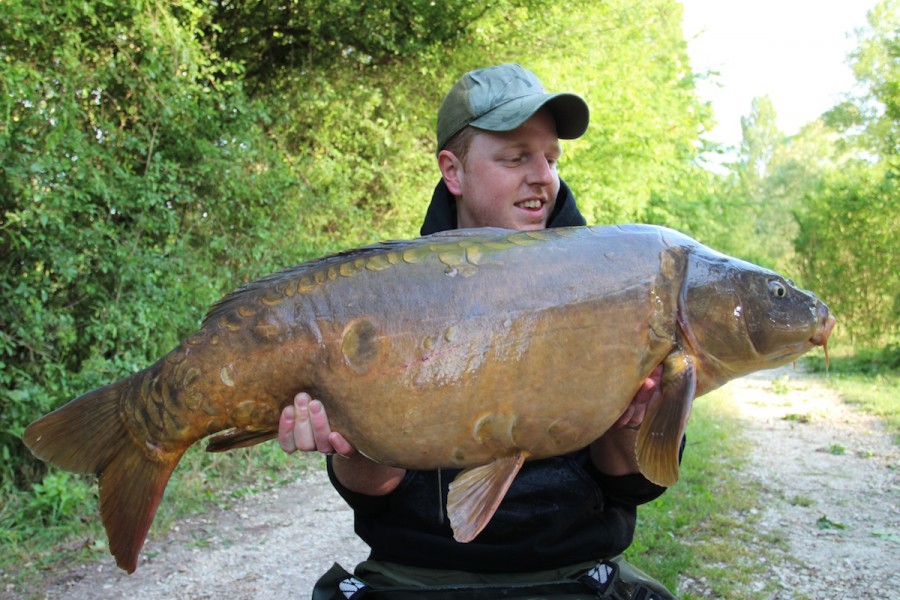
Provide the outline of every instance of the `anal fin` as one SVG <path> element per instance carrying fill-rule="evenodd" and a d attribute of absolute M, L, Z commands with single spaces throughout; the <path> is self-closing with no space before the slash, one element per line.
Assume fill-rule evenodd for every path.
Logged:
<path fill-rule="evenodd" d="M 679 474 L 679 452 L 682 439 L 686 428 L 696 390 L 696 369 L 691 358 L 684 352 L 679 350 L 669 354 L 664 361 L 664 368 L 661 386 L 661 396 L 650 406 L 639 431 L 637 443 L 637 459 L 642 474 L 650 481 L 661 486 L 670 487 L 677 482 Z"/>
<path fill-rule="evenodd" d="M 447 510 L 454 537 L 458 541 L 464 543 L 472 541 L 483 529 L 493 516 L 515 477 L 528 456 L 527 452 L 521 451 L 512 456 L 498 458 L 488 464 L 463 470 L 450 484 L 447 505 Z"/>

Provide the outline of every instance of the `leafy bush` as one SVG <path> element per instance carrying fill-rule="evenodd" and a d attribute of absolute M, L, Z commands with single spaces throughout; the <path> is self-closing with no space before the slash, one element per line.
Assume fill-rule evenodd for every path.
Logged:
<path fill-rule="evenodd" d="M 5 24 L 0 49 L 0 101 L 5 119 L 0 138 L 0 259 L 2 263 L 0 321 L 0 446 L 9 457 L 3 471 L 3 489 L 39 480 L 43 470 L 18 441 L 27 422 L 82 392 L 141 368 L 166 352 L 199 323 L 206 305 L 251 274 L 274 268 L 290 248 L 280 245 L 290 221 L 268 222 L 269 200 L 298 187 L 293 172 L 282 164 L 261 127 L 263 111 L 241 92 L 238 66 L 216 58 L 197 35 L 197 14 L 187 2 L 166 13 L 155 3 L 56 3 L 51 6 L 25 0 L 2 3 L 0 17 Z"/>
<path fill-rule="evenodd" d="M 885 249 L 900 247 L 900 229 L 896 220 L 896 207 L 900 205 L 900 189 L 893 174 L 863 163 L 857 163 L 829 175 L 820 188 L 808 195 L 805 208 L 799 215 L 800 233 L 796 242 L 804 281 L 826 301 L 839 320 L 839 327 L 847 331 L 853 340 L 869 346 L 894 342 L 900 334 L 900 273 L 896 267 L 895 253 Z"/>
<path fill-rule="evenodd" d="M 39 482 L 33 485 L 32 494 L 25 507 L 25 512 L 28 517 L 35 517 L 53 522 L 69 519 L 75 515 L 79 509 L 83 509 L 88 500 L 96 502 L 96 495 L 93 491 L 93 486 L 71 474 L 59 471 L 51 471 Z"/>

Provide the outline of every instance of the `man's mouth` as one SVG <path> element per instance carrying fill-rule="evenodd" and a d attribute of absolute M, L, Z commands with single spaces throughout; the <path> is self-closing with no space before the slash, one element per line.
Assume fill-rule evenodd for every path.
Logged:
<path fill-rule="evenodd" d="M 531 210 L 536 210 L 541 209 L 544 204 L 542 200 L 538 199 L 533 199 L 527 200 L 515 204 L 520 208 Z"/>

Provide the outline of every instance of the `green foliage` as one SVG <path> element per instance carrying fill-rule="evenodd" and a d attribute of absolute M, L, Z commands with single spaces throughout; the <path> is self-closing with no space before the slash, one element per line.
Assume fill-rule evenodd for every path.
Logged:
<path fill-rule="evenodd" d="M 711 112 L 696 97 L 694 76 L 691 72 L 681 29 L 681 5 L 665 0 L 638 3 L 622 1 L 584 3 L 585 12 L 572 10 L 571 6 L 558 4 L 544 16 L 559 23 L 557 30 L 538 49 L 542 56 L 534 58 L 535 64 L 545 66 L 539 72 L 553 74 L 545 84 L 552 88 L 574 90 L 585 96 L 592 111 L 589 132 L 582 138 L 565 146 L 561 173 L 575 191 L 581 208 L 590 223 L 611 223 L 627 221 L 654 221 L 668 224 L 668 208 L 697 196 L 706 187 L 707 175 L 696 165 L 700 134 L 708 124 Z M 551 42 L 570 38 L 584 40 L 584 50 Z"/>
<path fill-rule="evenodd" d="M 33 494 L 24 507 L 26 517 L 43 518 L 50 522 L 57 522 L 70 519 L 86 507 L 89 499 L 93 505 L 98 498 L 89 482 L 81 481 L 71 474 L 59 471 L 52 471 L 32 487 Z"/>
<path fill-rule="evenodd" d="M 199 322 L 206 304 L 254 270 L 285 228 L 265 222 L 269 199 L 295 187 L 290 171 L 282 167 L 258 124 L 263 112 L 243 96 L 240 86 L 238 66 L 216 58 L 196 35 L 197 7 L 186 1 L 165 12 L 155 3 L 59 3 L 49 6 L 24 0 L 3 3 L 0 78 L 3 127 L 0 136 L 0 258 L 2 262 L 0 336 L 0 443 L 11 459 L 4 467 L 3 489 L 32 480 L 40 473 L 18 440 L 27 422 L 73 396 L 152 362 Z"/>
<path fill-rule="evenodd" d="M 768 96 L 753 98 L 750 114 L 741 118 L 742 140 L 738 153 L 738 157 L 722 187 L 730 207 L 727 224 L 721 233 L 730 252 L 761 265 L 777 268 L 790 263 L 792 256 L 792 240 L 796 233 L 796 223 L 790 216 L 796 202 L 796 196 L 777 189 L 779 183 L 786 178 L 782 175 L 785 161 L 786 136 L 777 128 L 775 108 Z"/>
<path fill-rule="evenodd" d="M 678 484 L 655 501 L 638 509 L 638 524 L 635 541 L 625 554 L 627 559 L 653 575 L 674 591 L 683 580 L 703 581 L 712 589 L 712 596 L 722 598 L 742 597 L 748 582 L 763 576 L 765 563 L 759 560 L 756 551 L 755 509 L 758 503 L 758 489 L 741 475 L 747 448 L 730 394 L 724 390 L 718 390 L 696 401 L 687 433 L 688 439 Z M 688 591 L 683 598 L 702 597 Z"/>
<path fill-rule="evenodd" d="M 777 270 L 815 292 L 833 311 L 839 321 L 834 340 L 844 340 L 862 347 L 897 343 L 900 324 L 900 288 L 895 258 L 900 232 L 900 198 L 897 186 L 900 169 L 898 158 L 898 105 L 900 40 L 900 11 L 896 0 L 883 0 L 869 14 L 869 27 L 859 32 L 859 45 L 850 58 L 864 93 L 839 104 L 793 136 L 784 136 L 775 125 L 776 109 L 766 97 L 754 99 L 749 116 L 742 118 L 743 140 L 726 172 L 710 177 L 709 185 L 692 201 L 655 206 L 650 218 L 686 231 L 719 250 Z"/>
<path fill-rule="evenodd" d="M 855 101 L 856 112 L 861 115 L 866 128 L 863 138 L 867 146 L 877 154 L 889 159 L 894 169 L 900 168 L 900 3 L 896 0 L 883 0 L 868 13 L 869 27 L 859 32 L 859 45 L 851 55 L 851 63 L 859 82 L 866 86 L 867 94 Z"/>
<path fill-rule="evenodd" d="M 827 176 L 819 189 L 809 195 L 800 219 L 800 234 L 797 240 L 797 248 L 802 257 L 801 268 L 805 282 L 823 298 L 838 317 L 840 324 L 856 341 L 887 343 L 897 339 L 900 329 L 900 275 L 896 267 L 895 254 L 886 250 L 900 246 L 900 214 L 896 211 L 900 203 L 900 191 L 895 176 L 890 172 L 880 175 L 879 170 L 864 163 L 857 163 Z"/>
<path fill-rule="evenodd" d="M 826 451 L 830 454 L 838 456 L 846 454 L 846 447 L 840 444 L 832 444 L 827 447 Z"/>
<path fill-rule="evenodd" d="M 896 0 L 883 0 L 868 13 L 869 27 L 859 32 L 859 46 L 851 55 L 851 63 L 865 94 L 840 105 L 826 115 L 826 119 L 841 135 L 845 158 L 832 164 L 819 181 L 806 189 L 803 205 L 796 213 L 800 228 L 795 244 L 800 257 L 804 280 L 827 300 L 852 341 L 862 346 L 896 344 L 900 330 L 900 276 L 896 267 L 895 251 L 900 241 L 900 161 L 898 157 L 900 134 L 900 70 L 897 59 L 900 55 L 900 8 Z"/>
<path fill-rule="evenodd" d="M 799 279 L 801 275 L 794 246 L 798 232 L 797 213 L 808 190 L 816 186 L 828 169 L 841 160 L 840 152 L 834 145 L 835 133 L 818 123 L 810 124 L 799 134 L 789 139 L 777 129 L 775 108 L 766 96 L 753 99 L 749 115 L 741 119 L 743 137 L 734 162 L 728 163 L 726 172 L 711 175 L 704 194 L 692 202 L 672 207 L 672 215 L 668 222 L 678 228 L 693 233 L 704 242 L 724 252 L 781 272 L 787 276 Z"/>
<path fill-rule="evenodd" d="M 831 356 L 827 364 L 824 358 L 810 356 L 804 358 L 804 361 L 812 371 L 839 374 L 871 376 L 892 372 L 900 373 L 900 343 L 893 343 L 882 347 L 872 348 L 857 348 L 852 354 L 847 353 L 837 356 Z"/>
<path fill-rule="evenodd" d="M 779 146 L 783 142 L 784 136 L 777 128 L 775 107 L 768 96 L 753 98 L 750 115 L 741 118 L 742 136 L 737 174 L 743 189 L 748 196 L 759 200 L 763 191 L 762 187 Z"/>
<path fill-rule="evenodd" d="M 231 2 L 216 4 L 205 27 L 206 35 L 215 40 L 215 45 L 222 56 L 247 66 L 246 78 L 257 91 L 274 82 L 291 81 L 304 74 L 328 73 L 337 65 L 360 67 L 396 65 L 434 47 L 453 42 L 470 25 L 477 21 L 493 6 L 498 10 L 523 3 L 449 0 L 438 3 L 430 0 L 382 0 L 375 2 L 357 2 L 353 0 L 316 0 L 304 2 L 277 0 L 265 0 L 258 2 Z M 339 76 L 326 78 L 332 81 L 339 80 Z"/>
<path fill-rule="evenodd" d="M 900 71 L 897 59 L 900 54 L 900 7 L 895 0 L 884 0 L 869 12 L 869 27 L 859 32 L 859 46 L 850 56 L 858 80 L 867 91 L 862 95 L 837 107 L 827 115 L 828 121 L 842 134 L 845 151 L 849 158 L 836 163 L 805 193 L 804 204 L 797 212 L 800 229 L 796 242 L 805 281 L 826 298 L 851 340 L 863 346 L 895 344 L 900 333 L 900 275 L 897 270 L 894 250 L 900 241 L 900 190 L 897 183 L 900 173 L 898 120 L 900 116 Z"/>
<path fill-rule="evenodd" d="M 847 528 L 847 526 L 843 524 L 831 521 L 827 516 L 824 515 L 817 520 L 817 528 L 825 530 L 835 529 L 842 530 Z"/>

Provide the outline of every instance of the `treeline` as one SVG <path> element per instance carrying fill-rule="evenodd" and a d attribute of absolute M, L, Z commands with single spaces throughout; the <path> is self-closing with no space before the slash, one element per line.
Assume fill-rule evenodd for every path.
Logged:
<path fill-rule="evenodd" d="M 714 246 L 788 274 L 826 301 L 838 318 L 837 343 L 852 344 L 859 348 L 881 349 L 879 361 L 895 369 L 900 367 L 900 267 L 896 254 L 900 243 L 900 59 L 900 1 L 884 0 L 868 13 L 868 27 L 856 32 L 857 46 L 848 59 L 859 85 L 841 102 L 793 136 L 786 136 L 776 126 L 776 109 L 768 97 L 755 98 L 742 122 L 743 138 L 740 147 L 735 148 L 726 173 L 714 177 L 704 199 L 678 205 L 664 205 L 659 209 L 663 222 L 688 229 L 698 225 L 697 235 Z"/>
<path fill-rule="evenodd" d="M 248 280 L 322 254 L 382 239 L 414 236 L 436 180 L 433 131 L 437 108 L 447 88 L 466 70 L 500 62 L 519 62 L 537 72 L 548 88 L 578 91 L 592 107 L 592 126 L 582 139 L 566 143 L 561 169 L 590 222 L 650 221 L 675 226 L 712 245 L 795 275 L 830 303 L 851 332 L 882 345 L 896 339 L 898 303 L 895 251 L 897 244 L 897 32 L 895 0 L 880 5 L 854 59 L 870 95 L 846 102 L 791 140 L 777 134 L 759 141 L 767 110 L 762 100 L 746 122 L 745 142 L 728 176 L 715 176 L 702 167 L 711 109 L 698 100 L 681 30 L 681 7 L 673 0 L 596 0 L 569 5 L 545 0 L 327 0 L 54 2 L 8 0 L 0 5 L 0 261 L 0 466 L 0 494 L 13 493 L 42 478 L 42 468 L 18 441 L 27 422 L 79 394 L 148 365 L 197 327 L 209 303 Z M 875 60 L 880 51 L 895 60 Z"/>

